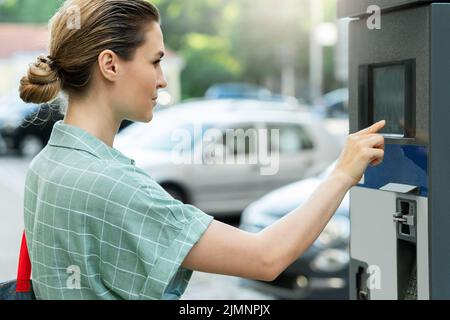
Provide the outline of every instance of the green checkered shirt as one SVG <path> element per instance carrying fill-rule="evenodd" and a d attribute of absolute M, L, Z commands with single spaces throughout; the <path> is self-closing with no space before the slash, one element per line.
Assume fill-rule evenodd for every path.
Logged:
<path fill-rule="evenodd" d="M 175 200 L 167 193 L 145 172 L 135 166 L 135 162 L 81 128 L 65 124 L 62 120 L 55 124 L 48 145 L 31 162 L 26 178 L 24 206 L 26 237 L 32 264 L 33 288 L 38 299 L 179 299 L 186 288 L 193 272 L 180 266 L 194 244 L 198 241 L 214 218 L 198 209 Z"/>

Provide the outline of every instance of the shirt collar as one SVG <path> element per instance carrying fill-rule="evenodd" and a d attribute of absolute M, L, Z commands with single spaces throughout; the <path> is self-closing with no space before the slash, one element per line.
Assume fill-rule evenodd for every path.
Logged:
<path fill-rule="evenodd" d="M 93 135 L 81 128 L 66 124 L 62 120 L 58 120 L 54 125 L 48 144 L 52 146 L 61 147 L 72 149 L 85 151 L 95 156 L 100 159 L 107 160 L 115 160 L 125 164 L 135 165 L 135 161 L 127 157 L 116 149 L 110 147 Z"/>

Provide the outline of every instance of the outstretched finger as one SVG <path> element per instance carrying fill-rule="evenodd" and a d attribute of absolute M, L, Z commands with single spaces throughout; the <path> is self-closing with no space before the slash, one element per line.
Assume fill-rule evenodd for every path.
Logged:
<path fill-rule="evenodd" d="M 356 133 L 354 134 L 356 135 L 360 135 L 373 134 L 378 132 L 383 128 L 385 127 L 386 123 L 385 119 L 376 123 L 371 126 Z"/>

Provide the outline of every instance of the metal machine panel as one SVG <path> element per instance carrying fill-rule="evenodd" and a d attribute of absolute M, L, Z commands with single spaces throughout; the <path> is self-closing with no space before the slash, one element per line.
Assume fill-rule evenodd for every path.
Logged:
<path fill-rule="evenodd" d="M 366 188 L 356 187 L 351 190 L 350 197 L 351 227 L 350 253 L 352 258 L 367 263 L 369 267 L 372 266 L 379 268 L 380 272 L 379 285 L 384 290 L 370 290 L 370 299 L 384 299 L 397 300 L 397 283 L 396 274 L 397 270 L 396 247 L 392 244 L 396 242 L 396 230 L 395 225 L 392 220 L 392 216 L 395 211 L 395 194 L 390 192 L 380 191 L 374 191 Z M 350 280 L 350 286 L 355 287 L 355 276 L 353 273 Z"/>
<path fill-rule="evenodd" d="M 381 119 L 388 120 L 389 124 L 381 131 L 385 136 L 385 159 L 381 165 L 368 168 L 361 183 L 351 191 L 351 230 L 350 297 L 354 299 L 450 299 L 450 253 L 448 249 L 450 224 L 450 175 L 448 138 L 450 134 L 450 89 L 450 43 L 447 39 L 450 32 L 450 1 L 390 0 L 339 0 L 340 17 L 358 17 L 350 22 L 349 33 L 349 79 L 350 131 L 355 132 Z M 369 5 L 378 5 L 382 10 L 381 29 L 370 28 L 367 22 L 370 17 L 365 13 Z M 372 286 L 373 275 L 367 273 L 374 266 L 380 269 L 379 288 Z"/>
<path fill-rule="evenodd" d="M 417 245 L 413 244 L 414 252 L 417 262 L 417 271 L 413 277 L 418 281 L 411 284 L 412 289 L 417 288 L 416 295 L 418 299 L 429 299 L 428 254 L 428 199 L 424 197 L 385 191 L 376 191 L 361 187 L 356 187 L 351 190 L 350 204 L 351 214 L 351 232 L 350 251 L 353 263 L 359 264 L 363 262 L 365 266 L 363 271 L 375 279 L 367 281 L 367 276 L 363 280 L 371 283 L 367 287 L 369 297 L 373 300 L 381 299 L 388 300 L 404 299 L 403 295 L 399 297 L 399 269 L 398 258 L 399 254 L 397 242 L 398 238 L 397 225 L 392 218 L 398 210 L 396 206 L 398 199 L 412 200 L 417 204 L 417 232 L 415 236 Z M 350 288 L 356 288 L 358 281 L 355 266 L 350 276 Z M 405 278 L 409 280 L 411 276 L 408 268 L 408 272 L 401 274 Z M 356 298 L 357 293 L 353 292 L 352 298 Z"/>

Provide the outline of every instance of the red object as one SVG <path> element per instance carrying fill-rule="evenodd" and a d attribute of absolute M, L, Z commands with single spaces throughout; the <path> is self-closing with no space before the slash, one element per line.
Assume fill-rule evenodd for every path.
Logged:
<path fill-rule="evenodd" d="M 16 292 L 20 293 L 23 292 L 31 292 L 31 262 L 29 256 L 26 240 L 25 231 L 22 237 L 18 267 L 17 279 Z"/>

